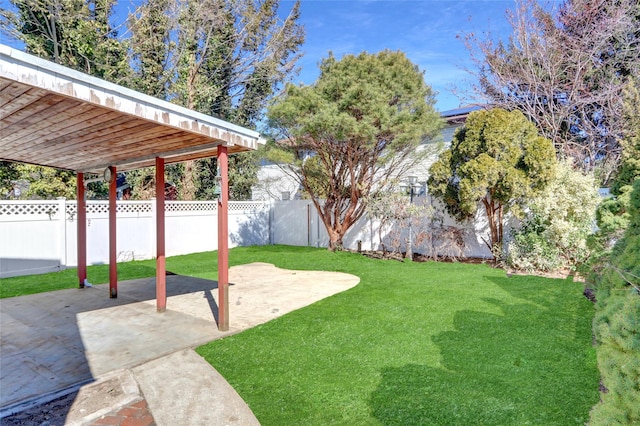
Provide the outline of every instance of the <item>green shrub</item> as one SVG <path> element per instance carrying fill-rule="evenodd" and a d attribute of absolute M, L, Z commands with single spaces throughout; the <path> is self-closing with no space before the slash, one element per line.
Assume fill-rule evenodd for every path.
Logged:
<path fill-rule="evenodd" d="M 542 229 L 539 224 L 539 217 L 535 217 L 523 225 L 523 229 L 513 234 L 513 239 L 510 243 L 507 261 L 510 267 L 516 269 L 530 272 L 537 271 L 549 271 L 558 269 L 562 267 L 562 262 L 559 255 L 558 247 L 547 239 L 542 233 Z"/>
<path fill-rule="evenodd" d="M 595 266 L 598 255 L 607 254 L 616 242 L 624 235 L 625 231 L 629 225 L 630 217 L 629 209 L 630 207 L 630 199 L 633 188 L 631 185 L 625 185 L 618 190 L 615 196 L 609 197 L 601 202 L 596 211 L 596 219 L 598 230 L 590 239 L 589 244 L 595 256 L 591 261 L 589 266 Z"/>
<path fill-rule="evenodd" d="M 591 416 L 591 425 L 640 424 L 640 194 L 640 179 L 636 179 L 630 199 L 630 222 L 624 237 L 617 243 L 596 282 L 597 290 L 596 314 L 594 320 L 594 332 L 598 346 L 597 350 L 598 364 L 607 392 L 603 393 L 600 403 L 594 407 Z"/>
<path fill-rule="evenodd" d="M 507 263 L 511 268 L 529 271 L 547 271 L 573 267 L 586 260 L 589 254 L 587 239 L 592 234 L 595 217 L 595 210 L 600 199 L 598 195 L 594 176 L 575 171 L 567 161 L 558 163 L 554 178 L 541 194 L 530 201 L 521 229 L 514 232 L 512 241 L 508 245 Z"/>

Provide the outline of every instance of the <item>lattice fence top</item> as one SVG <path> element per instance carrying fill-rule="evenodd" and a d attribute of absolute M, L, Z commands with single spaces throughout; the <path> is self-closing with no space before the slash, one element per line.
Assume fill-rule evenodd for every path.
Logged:
<path fill-rule="evenodd" d="M 40 215 L 48 215 L 52 218 L 58 214 L 61 203 L 48 201 L 0 202 L 0 215 L 23 215 L 27 216 Z M 165 205 L 165 212 L 216 212 L 218 201 L 167 201 Z M 145 201 L 118 201 L 116 207 L 116 213 L 134 214 L 153 213 L 155 200 Z M 230 213 L 252 212 L 261 211 L 269 207 L 269 204 L 261 201 L 230 201 L 228 208 Z M 86 202 L 87 214 L 107 215 L 109 210 L 109 201 L 95 200 Z M 67 217 L 74 217 L 77 213 L 77 201 L 68 199 L 64 204 Z"/>
<path fill-rule="evenodd" d="M 146 201 L 130 201 L 122 202 L 118 201 L 116 207 L 116 213 L 148 213 L 152 212 L 152 206 L 150 202 Z M 108 214 L 108 208 L 109 210 L 108 202 L 99 201 L 89 201 L 87 204 L 87 214 Z M 67 215 L 73 215 L 77 214 L 77 203 L 73 202 L 73 204 L 67 204 L 66 209 Z"/>
<path fill-rule="evenodd" d="M 187 212 L 210 211 L 216 211 L 217 207 L 217 202 L 213 201 L 175 201 L 171 202 L 165 202 L 165 212 Z"/>
<path fill-rule="evenodd" d="M 75 202 L 72 204 L 67 203 L 65 207 L 66 209 L 66 214 L 69 216 L 73 216 L 77 214 L 77 205 Z"/>
<path fill-rule="evenodd" d="M 37 215 L 48 215 L 49 217 L 53 217 L 57 215 L 59 210 L 59 202 L 30 202 L 26 203 L 0 203 L 0 215 L 24 215 L 28 216 Z"/>
<path fill-rule="evenodd" d="M 237 201 L 235 202 L 229 202 L 228 209 L 229 212 L 250 212 L 262 210 L 269 206 L 268 204 L 261 201 L 256 202 L 250 201 Z"/>
<path fill-rule="evenodd" d="M 86 213 L 89 214 L 108 214 L 109 210 L 109 204 L 107 203 L 90 203 L 92 204 L 87 203 L 86 208 Z M 116 205 L 116 211 L 118 211 L 118 209 L 119 205 Z"/>
<path fill-rule="evenodd" d="M 119 204 L 118 206 L 120 210 L 117 211 L 127 213 L 148 213 L 152 212 L 152 207 L 151 203 L 145 202 L 131 201 L 127 201 Z"/>

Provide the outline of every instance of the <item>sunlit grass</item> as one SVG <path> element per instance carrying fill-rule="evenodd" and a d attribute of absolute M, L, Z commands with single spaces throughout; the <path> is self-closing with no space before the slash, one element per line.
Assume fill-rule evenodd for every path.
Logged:
<path fill-rule="evenodd" d="M 584 424 L 598 397 L 598 374 L 591 339 L 592 305 L 581 294 L 582 286 L 571 281 L 522 276 L 507 278 L 504 271 L 484 265 L 401 262 L 369 259 L 353 253 L 331 253 L 322 249 L 280 246 L 234 248 L 230 252 L 230 266 L 260 261 L 288 269 L 343 271 L 362 278 L 356 287 L 237 335 L 202 346 L 198 350 L 240 393 L 263 425 L 352 425 L 373 424 L 396 425 L 555 425 Z M 0 294 L 4 297 L 78 286 L 75 268 L 57 273 L 0 280 Z M 217 278 L 217 253 L 212 252 L 167 258 L 167 269 L 175 273 L 211 279 Z M 119 280 L 154 276 L 154 260 L 118 264 Z M 95 284 L 108 281 L 108 266 L 89 266 L 89 280 Z"/>
<path fill-rule="evenodd" d="M 396 425 L 480 425 L 551 425 L 584 424 L 598 397 L 598 376 L 591 336 L 592 305 L 581 294 L 582 286 L 571 281 L 529 277 L 506 277 L 504 271 L 484 265 L 433 263 L 405 263 L 367 259 L 355 254 L 285 247 L 235 249 L 231 256 L 236 262 L 265 261 L 287 269 L 312 269 L 350 272 L 362 278 L 359 286 L 235 336 L 213 342 L 197 350 L 225 376 L 247 402 L 263 425 L 391 424 Z"/>

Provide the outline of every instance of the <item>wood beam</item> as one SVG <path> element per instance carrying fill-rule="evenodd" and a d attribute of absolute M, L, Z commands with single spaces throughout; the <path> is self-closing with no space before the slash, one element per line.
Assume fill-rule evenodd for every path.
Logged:
<path fill-rule="evenodd" d="M 116 167 L 111 166 L 111 178 L 109 186 L 109 287 L 110 291 L 109 294 L 110 298 L 117 298 L 117 249 L 116 226 L 116 196 L 117 188 Z"/>
<path fill-rule="evenodd" d="M 226 146 L 220 145 L 218 148 L 217 164 L 220 171 L 221 181 L 221 191 L 218 203 L 218 306 L 218 327 L 221 332 L 229 330 L 228 271 L 229 262 L 228 255 L 228 200 L 229 196 L 228 173 L 228 155 Z"/>
<path fill-rule="evenodd" d="M 77 184 L 77 213 L 76 217 L 77 225 L 77 272 L 79 283 L 79 288 L 84 288 L 87 275 L 87 262 L 86 235 L 87 231 L 86 222 L 86 205 L 84 179 L 84 173 L 77 173 L 76 186 Z"/>
<path fill-rule="evenodd" d="M 165 171 L 163 158 L 155 157 L 156 186 L 156 255 L 156 299 L 158 312 L 165 312 L 167 300 L 166 291 L 166 269 L 165 246 L 165 182 L 164 175 Z"/>

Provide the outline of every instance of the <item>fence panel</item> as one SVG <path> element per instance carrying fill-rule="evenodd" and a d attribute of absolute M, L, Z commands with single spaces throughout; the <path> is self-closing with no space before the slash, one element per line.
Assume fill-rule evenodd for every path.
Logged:
<path fill-rule="evenodd" d="M 217 201 L 196 201 L 190 202 L 178 201 L 166 202 L 165 209 L 165 220 L 166 256 L 172 256 L 213 250 L 217 249 L 217 239 L 218 235 L 217 224 Z M 155 227 L 151 235 L 155 238 Z M 155 247 L 153 255 L 155 257 Z"/>
<path fill-rule="evenodd" d="M 0 201 L 0 277 L 54 271 L 77 265 L 77 203 L 60 199 L 52 201 Z M 312 202 L 308 200 L 288 200 L 271 203 L 259 201 L 229 202 L 229 246 L 265 245 L 270 243 L 300 246 L 328 247 L 328 234 Z M 200 201 L 188 202 L 168 201 L 166 205 L 166 255 L 171 256 L 213 250 L 217 249 L 217 201 Z M 155 201 L 117 201 L 117 251 L 118 261 L 155 258 Z M 365 215 L 345 235 L 343 243 L 347 249 L 381 250 L 381 240 L 389 239 L 391 235 L 400 242 L 399 250 L 406 251 L 409 232 L 391 224 L 381 228 L 380 221 Z M 87 206 L 87 260 L 89 264 L 108 263 L 108 201 L 88 201 Z M 470 257 L 492 257 L 482 238 L 488 234 L 486 216 L 481 208 L 474 221 L 461 225 L 446 214 L 442 217 L 442 224 L 464 230 L 465 239 L 463 255 Z M 414 238 L 413 252 L 418 253 L 422 250 Z M 424 203 L 429 201 L 420 196 L 415 202 Z M 416 218 L 419 224 L 429 218 Z M 434 232 L 423 227 L 422 232 Z M 509 226 L 504 234 L 509 235 Z"/>
<path fill-rule="evenodd" d="M 229 221 L 228 225 L 229 237 L 229 247 L 257 245 L 265 245 L 270 243 L 270 210 L 271 206 L 270 203 L 250 201 L 236 201 L 229 203 L 228 214 Z"/>
<path fill-rule="evenodd" d="M 290 200 L 276 202 L 273 206 L 273 240 L 274 244 L 279 244 L 299 246 L 307 246 L 312 245 L 313 238 L 318 236 L 312 233 L 312 228 L 310 225 L 311 215 L 311 209 L 315 210 L 311 202 L 307 200 Z"/>
<path fill-rule="evenodd" d="M 65 239 L 64 230 L 65 222 L 60 200 L 51 201 L 3 201 L 0 205 L 0 277 L 57 271 L 65 267 L 64 251 L 62 249 Z"/>
<path fill-rule="evenodd" d="M 275 201 L 272 208 L 272 243 L 299 246 L 328 247 L 328 234 L 313 204 L 307 200 Z M 355 250 L 359 247 L 363 250 L 382 250 L 381 240 L 385 240 L 389 249 L 389 238 L 393 238 L 399 241 L 397 249 L 401 251 L 406 251 L 409 242 L 408 229 L 399 229 L 397 224 L 381 225 L 380 220 L 364 215 L 346 234 L 343 239 L 344 248 Z M 488 227 L 486 217 L 481 207 L 474 219 L 465 223 L 459 223 L 453 218 L 444 212 L 442 207 L 428 197 L 415 197 L 414 202 L 418 204 L 423 204 L 433 202 L 435 207 L 442 215 L 440 225 L 461 230 L 464 236 L 464 242 L 462 252 L 458 256 L 490 258 L 491 253 L 481 237 L 488 235 Z M 429 222 L 429 217 L 417 217 L 412 220 L 422 226 L 422 232 L 434 234 L 433 230 L 425 229 L 425 224 Z M 418 253 L 428 252 L 427 247 L 420 247 L 416 240 L 417 229 L 413 229 L 413 252 Z M 437 247 L 438 255 L 447 255 L 446 242 L 440 241 L 432 241 Z M 508 225 L 504 231 L 508 238 L 509 229 Z"/>
<path fill-rule="evenodd" d="M 60 199 L 53 201 L 0 201 L 0 277 L 57 271 L 77 264 L 77 204 L 75 200 Z M 166 254 L 170 256 L 216 250 L 218 240 L 217 201 L 204 201 L 186 202 L 170 201 L 165 204 Z M 117 261 L 125 261 L 155 258 L 156 250 L 155 201 L 122 201 L 117 201 Z M 269 204 L 262 202 L 229 202 L 229 246 L 268 244 L 270 235 Z M 108 201 L 87 201 L 87 264 L 108 263 L 109 256 L 108 235 Z"/>

